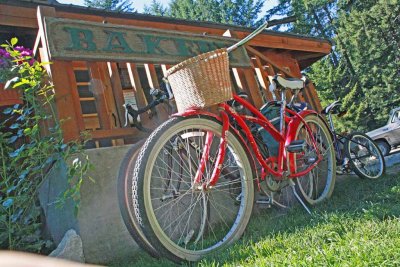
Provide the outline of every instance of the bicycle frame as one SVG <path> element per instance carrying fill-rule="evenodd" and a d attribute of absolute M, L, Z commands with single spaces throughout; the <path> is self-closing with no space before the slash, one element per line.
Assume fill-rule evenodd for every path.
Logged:
<path fill-rule="evenodd" d="M 295 159 L 296 153 L 290 153 L 286 151 L 286 147 L 295 139 L 298 128 L 302 123 L 310 134 L 311 130 L 303 118 L 310 114 L 318 115 L 315 111 L 309 110 L 302 111 L 298 113 L 286 107 L 285 95 L 282 93 L 282 102 L 280 115 L 281 119 L 280 127 L 280 131 L 276 130 L 269 120 L 257 109 L 251 104 L 241 97 L 234 95 L 234 100 L 241 104 L 255 116 L 242 115 L 237 113 L 232 107 L 225 103 L 218 104 L 221 116 L 202 110 L 189 110 L 182 113 L 172 115 L 185 117 L 202 115 L 211 116 L 222 122 L 223 127 L 221 137 L 221 141 L 213 173 L 210 180 L 207 185 L 201 185 L 201 178 L 209 155 L 209 151 L 211 144 L 209 143 L 212 138 L 211 134 L 207 132 L 205 147 L 194 181 L 196 185 L 210 187 L 214 186 L 218 180 L 224 158 L 227 145 L 226 136 L 229 129 L 233 129 L 242 140 L 248 151 L 253 151 L 256 158 L 264 170 L 272 174 L 278 181 L 287 178 L 291 179 L 308 174 L 322 159 L 313 136 L 311 135 L 313 146 L 318 155 L 316 161 L 303 171 L 296 172 Z M 278 157 L 273 157 L 263 158 L 249 127 L 247 126 L 246 121 L 252 122 L 257 124 L 264 128 L 279 144 Z M 245 142 L 241 133 L 231 125 L 228 115 L 230 115 L 239 125 L 249 140 L 250 146 Z M 277 170 L 274 169 L 274 164 L 277 166 Z"/>

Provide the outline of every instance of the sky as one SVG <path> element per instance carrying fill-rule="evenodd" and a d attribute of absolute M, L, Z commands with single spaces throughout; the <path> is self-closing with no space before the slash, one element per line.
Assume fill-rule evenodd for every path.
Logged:
<path fill-rule="evenodd" d="M 151 2 L 151 0 L 133 0 L 133 7 L 139 12 L 143 12 L 143 9 L 145 5 L 149 5 Z M 279 0 L 265 0 L 265 3 L 262 11 L 261 14 L 263 14 L 268 10 L 277 5 L 278 1 Z M 56 0 L 59 2 L 64 4 L 68 4 L 83 5 L 84 1 L 85 0 Z M 171 1 L 169 0 L 159 0 L 159 2 L 163 4 L 165 7 Z"/>

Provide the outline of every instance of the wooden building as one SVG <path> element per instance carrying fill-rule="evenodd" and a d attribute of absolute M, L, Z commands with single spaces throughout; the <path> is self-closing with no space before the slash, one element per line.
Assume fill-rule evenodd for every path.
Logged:
<path fill-rule="evenodd" d="M 96 147 L 134 143 L 148 134 L 134 128 L 124 126 L 125 119 L 123 107 L 124 101 L 134 101 L 140 107 L 148 104 L 150 88 L 159 88 L 160 80 L 170 66 L 201 51 L 220 46 L 226 46 L 235 41 L 221 36 L 240 39 L 248 35 L 252 29 L 221 24 L 180 20 L 141 14 L 112 12 L 72 5 L 63 5 L 54 1 L 42 1 L 2 0 L 0 4 L 0 37 L 1 43 L 15 36 L 19 38 L 21 45 L 34 48 L 37 57 L 44 61 L 53 61 L 48 70 L 55 87 L 55 102 L 59 118 L 66 120 L 63 124 L 64 137 L 66 141 L 78 139 L 83 131 L 89 131 L 92 140 L 89 146 Z M 236 90 L 243 90 L 247 92 L 255 106 L 260 107 L 273 97 L 268 89 L 270 76 L 279 73 L 287 77 L 301 77 L 300 71 L 331 52 L 331 44 L 326 40 L 284 33 L 265 31 L 249 42 L 247 46 L 239 51 L 232 62 L 232 81 Z M 310 84 L 300 97 L 318 111 L 321 107 L 314 86 Z M 160 108 L 156 116 L 142 115 L 141 120 L 144 126 L 153 128 L 169 116 Z M 19 101 L 15 93 L 5 92 L 0 88 L 0 106 L 10 105 Z"/>

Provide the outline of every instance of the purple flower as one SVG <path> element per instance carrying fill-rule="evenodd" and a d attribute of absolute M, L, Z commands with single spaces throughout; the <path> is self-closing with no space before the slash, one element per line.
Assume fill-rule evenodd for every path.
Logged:
<path fill-rule="evenodd" d="M 14 49 L 17 51 L 21 52 L 25 50 L 26 49 L 22 46 L 16 46 Z"/>
<path fill-rule="evenodd" d="M 9 52 L 4 52 L 6 53 L 2 56 L 5 58 L 10 58 L 11 57 Z"/>
<path fill-rule="evenodd" d="M 31 55 L 30 51 L 26 50 L 25 50 L 23 51 L 22 51 L 20 55 L 23 57 L 30 56 L 31 56 Z"/>
<path fill-rule="evenodd" d="M 35 63 L 35 59 L 33 58 L 32 57 L 29 61 L 29 65 L 31 66 Z"/>

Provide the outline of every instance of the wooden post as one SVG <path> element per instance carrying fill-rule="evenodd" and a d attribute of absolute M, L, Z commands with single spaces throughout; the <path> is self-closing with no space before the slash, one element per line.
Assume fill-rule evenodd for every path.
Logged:
<path fill-rule="evenodd" d="M 79 98 L 76 97 L 77 94 L 72 91 L 77 89 L 72 83 L 70 76 L 72 69 L 71 63 L 64 61 L 55 61 L 46 67 L 48 73 L 54 84 L 55 100 L 58 116 L 64 136 L 64 141 L 67 142 L 80 139 L 80 131 L 84 130 L 83 121 L 79 114 L 80 110 Z M 51 17 L 55 17 L 56 13 L 54 7 L 47 7 L 39 6 L 37 10 L 37 17 L 39 28 L 39 32 L 41 43 L 43 48 L 42 59 L 43 62 L 49 62 L 49 55 L 46 38 L 46 33 L 43 20 L 44 16 Z M 67 75 L 65 75 L 65 71 L 67 71 Z M 64 70 L 63 72 L 59 70 Z"/>

